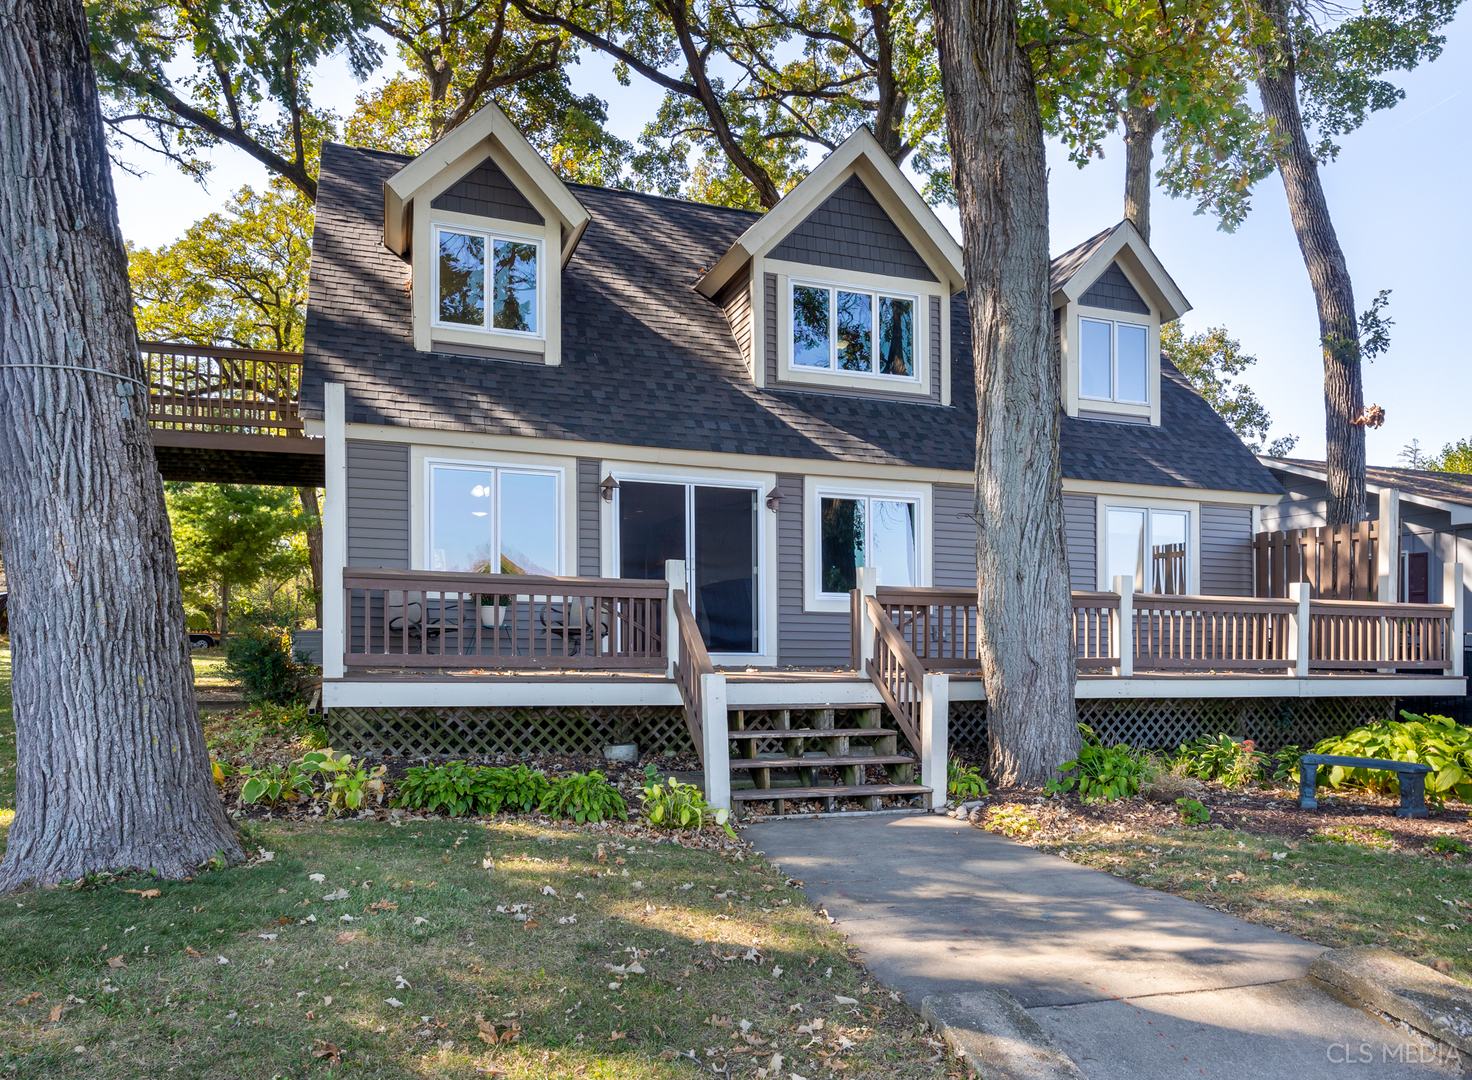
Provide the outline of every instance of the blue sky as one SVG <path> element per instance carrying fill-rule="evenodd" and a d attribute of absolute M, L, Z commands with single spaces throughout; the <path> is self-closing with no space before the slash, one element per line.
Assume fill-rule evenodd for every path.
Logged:
<path fill-rule="evenodd" d="M 1393 465 L 1402 447 L 1416 438 L 1426 450 L 1472 435 L 1472 350 L 1460 315 L 1472 282 L 1465 256 L 1472 247 L 1472 208 L 1466 179 L 1472 174 L 1472 85 L 1472 16 L 1464 14 L 1450 27 L 1442 58 L 1400 77 L 1406 99 L 1343 140 L 1339 159 L 1320 173 L 1362 311 L 1380 289 L 1391 289 L 1392 348 L 1364 369 L 1365 399 L 1386 409 L 1386 425 L 1367 434 L 1370 464 Z M 1300 435 L 1296 456 L 1323 457 L 1322 366 L 1313 296 L 1292 229 L 1281 183 L 1275 175 L 1257 187 L 1252 214 L 1235 234 L 1220 233 L 1211 218 L 1193 215 L 1191 205 L 1156 192 L 1152 201 L 1152 246 L 1195 308 L 1183 319 L 1188 331 L 1223 325 L 1260 361 L 1245 375 L 1275 420 L 1272 435 Z M 217 209 L 234 188 L 265 182 L 265 170 L 238 150 L 218 148 L 207 189 L 181 176 L 164 160 L 135 151 L 126 157 L 148 172 L 141 180 L 114 169 L 124 236 L 149 247 L 174 240 L 195 220 Z M 1079 171 L 1057 145 L 1050 145 L 1050 230 L 1055 254 L 1122 217 L 1123 147 L 1117 141 L 1106 148 L 1106 157 Z M 607 99 L 613 131 L 632 141 L 657 107 L 660 94 L 644 82 L 621 88 L 598 58 L 586 58 L 574 71 L 575 89 Z M 317 74 L 317 98 L 345 117 L 361 89 L 341 65 L 332 64 Z M 956 213 L 942 210 L 942 221 L 958 232 Z"/>

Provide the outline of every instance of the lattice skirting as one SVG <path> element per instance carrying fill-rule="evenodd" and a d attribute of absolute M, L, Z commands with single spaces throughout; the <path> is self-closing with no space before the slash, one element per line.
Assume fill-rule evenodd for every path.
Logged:
<path fill-rule="evenodd" d="M 686 754 L 695 753 L 681 708 L 664 706 L 528 708 L 471 707 L 445 708 L 332 708 L 326 711 L 324 723 L 331 746 L 360 755 L 403 757 L 474 756 L 498 754 L 600 754 L 606 745 L 636 742 L 643 756 L 669 751 Z"/>
<path fill-rule="evenodd" d="M 1252 738 L 1261 751 L 1270 753 L 1288 744 L 1306 747 L 1372 720 L 1389 718 L 1396 699 L 1381 697 L 1346 698 L 1148 699 L 1086 699 L 1078 701 L 1078 721 L 1091 727 L 1106 746 L 1121 743 L 1148 749 L 1174 750 L 1189 739 L 1223 732 L 1239 738 Z M 986 754 L 986 702 L 952 702 L 949 717 L 950 748 L 970 756 Z"/>

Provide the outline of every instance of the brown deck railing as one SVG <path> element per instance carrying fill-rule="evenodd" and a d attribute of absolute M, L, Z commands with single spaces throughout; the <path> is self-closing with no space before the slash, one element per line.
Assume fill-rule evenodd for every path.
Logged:
<path fill-rule="evenodd" d="M 303 427 L 298 410 L 303 356 L 297 353 L 153 342 L 139 343 L 149 388 L 149 422 L 156 428 L 178 431 L 282 436 L 301 434 Z"/>
<path fill-rule="evenodd" d="M 885 701 L 892 715 L 916 752 L 923 753 L 920 733 L 923 689 L 926 669 L 887 615 L 882 605 L 873 597 L 864 597 L 875 627 L 874 657 L 865 659 L 866 672 Z"/>
<path fill-rule="evenodd" d="M 702 675 L 714 674 L 714 668 L 684 590 L 675 590 L 671 596 L 677 630 L 678 651 L 675 657 L 674 670 L 683 703 L 686 722 L 694 746 L 704 758 L 703 728 L 701 719 L 703 704 Z"/>
<path fill-rule="evenodd" d="M 1133 643 L 1135 671 L 1161 670 L 1234 671 L 1290 670 L 1295 666 L 1289 650 L 1290 622 L 1297 605 L 1291 600 L 1225 597 L 1166 595 L 1137 593 L 1132 596 L 1134 615 L 1128 634 Z"/>
<path fill-rule="evenodd" d="M 1451 626 L 1454 610 L 1451 606 L 1315 600 L 1310 603 L 1309 662 L 1310 670 L 1333 670 L 1391 668 L 1401 671 L 1430 671 L 1449 670 L 1453 667 L 1452 648 L 1458 645 Z"/>
<path fill-rule="evenodd" d="M 664 669 L 667 586 L 663 581 L 348 568 L 343 574 L 348 633 L 345 663 L 348 667 L 415 667 L 597 669 Z"/>
<path fill-rule="evenodd" d="M 1119 665 L 1119 594 L 1110 592 L 1074 591 L 1071 595 L 1071 622 L 1077 667 L 1081 670 L 1110 669 Z"/>

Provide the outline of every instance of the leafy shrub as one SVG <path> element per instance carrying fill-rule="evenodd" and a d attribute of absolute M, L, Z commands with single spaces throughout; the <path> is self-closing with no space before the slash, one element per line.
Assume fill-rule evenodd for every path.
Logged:
<path fill-rule="evenodd" d="M 1176 768 L 1188 775 L 1204 781 L 1217 780 L 1230 788 L 1242 787 L 1262 776 L 1267 757 L 1256 750 L 1251 740 L 1239 740 L 1220 732 L 1216 737 L 1202 737 L 1181 746 L 1174 764 Z"/>
<path fill-rule="evenodd" d="M 1089 726 L 1079 724 L 1084 741 L 1078 758 L 1061 764 L 1058 771 L 1065 773 L 1076 771 L 1077 775 L 1049 782 L 1047 789 L 1050 793 L 1064 792 L 1076 789 L 1084 801 L 1109 801 L 1135 796 L 1152 772 L 1152 761 L 1146 752 L 1133 750 L 1124 743 L 1105 748 Z"/>
<path fill-rule="evenodd" d="M 1015 839 L 1023 839 L 1038 831 L 1041 825 L 1036 815 L 1021 805 L 1012 804 L 989 809 L 983 819 L 983 826 L 989 831 L 1003 834 Z"/>
<path fill-rule="evenodd" d="M 442 808 L 453 817 L 478 807 L 480 801 L 478 789 L 484 785 L 484 774 L 490 770 L 469 765 L 463 761 L 453 761 L 443 765 L 410 767 L 405 778 L 398 784 L 398 793 L 393 804 L 399 807 L 437 812 Z"/>
<path fill-rule="evenodd" d="M 312 776 L 304 768 L 301 761 L 284 765 L 269 765 L 258 768 L 244 767 L 238 770 L 245 779 L 239 798 L 241 803 L 261 803 L 274 806 L 282 802 L 294 802 L 314 791 Z"/>
<path fill-rule="evenodd" d="M 283 705 L 298 701 L 303 697 L 309 668 L 292 655 L 289 634 L 281 631 L 251 630 L 230 637 L 225 643 L 226 669 L 241 681 L 243 695 L 249 701 Z"/>
<path fill-rule="evenodd" d="M 367 795 L 374 794 L 378 802 L 382 803 L 383 791 L 382 775 L 386 772 L 386 766 L 379 766 L 370 771 L 359 765 L 353 765 L 353 756 L 327 749 L 308 753 L 302 760 L 301 768 L 304 773 L 322 775 L 326 784 L 325 793 L 328 797 L 330 814 L 343 810 L 357 810 L 361 808 Z"/>
<path fill-rule="evenodd" d="M 553 817 L 569 817 L 578 823 L 599 822 L 616 817 L 627 821 L 627 805 L 615 785 L 608 782 L 601 771 L 594 770 L 586 774 L 575 774 L 554 779 L 540 802 L 540 808 Z"/>
<path fill-rule="evenodd" d="M 1188 825 L 1209 823 L 1211 816 L 1211 811 L 1199 801 L 1183 797 L 1175 800 L 1176 804 L 1179 808 L 1183 823 Z"/>
<path fill-rule="evenodd" d="M 978 768 L 966 764 L 957 757 L 951 756 L 948 761 L 947 774 L 947 787 L 949 795 L 955 799 L 963 800 L 975 798 L 983 798 L 989 795 L 989 789 Z"/>
<path fill-rule="evenodd" d="M 734 839 L 736 835 L 728 823 L 729 813 L 723 808 L 712 811 L 697 785 L 682 783 L 670 776 L 664 785 L 659 782 L 658 772 L 652 764 L 645 767 L 646 783 L 640 795 L 645 815 L 651 824 L 671 828 L 702 829 L 707 814 Z"/>
<path fill-rule="evenodd" d="M 1298 777 L 1301 756 L 1303 752 L 1298 745 L 1289 745 L 1281 748 L 1271 756 L 1271 778 L 1276 782 L 1295 782 Z M 1269 767 L 1265 766 L 1265 772 Z"/>
<path fill-rule="evenodd" d="M 1433 715 L 1422 716 L 1402 711 L 1403 720 L 1376 721 L 1353 730 L 1342 737 L 1326 739 L 1316 745 L 1313 752 L 1319 754 L 1366 757 L 1429 765 L 1433 771 L 1426 777 L 1426 794 L 1437 802 L 1450 794 L 1465 802 L 1472 801 L 1472 732 L 1446 717 Z M 1320 766 L 1318 781 L 1336 789 L 1347 784 L 1359 786 L 1387 795 L 1400 794 L 1396 774 L 1386 771 L 1338 766 Z"/>
<path fill-rule="evenodd" d="M 503 809 L 527 813 L 539 806 L 546 795 L 550 785 L 545 775 L 524 765 L 486 769 L 482 782 L 477 788 L 478 812 L 484 814 L 495 814 Z"/>

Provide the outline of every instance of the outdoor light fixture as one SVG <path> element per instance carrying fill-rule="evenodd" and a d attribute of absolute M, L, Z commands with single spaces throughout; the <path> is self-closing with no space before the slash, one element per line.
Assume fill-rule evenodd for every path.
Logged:
<path fill-rule="evenodd" d="M 599 487 L 602 497 L 605 501 L 612 501 L 614 491 L 619 488 L 619 484 L 610 473 L 602 482 Z"/>
<path fill-rule="evenodd" d="M 765 504 L 768 509 L 774 512 L 778 511 L 781 500 L 781 496 L 776 488 L 766 497 Z"/>

